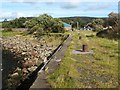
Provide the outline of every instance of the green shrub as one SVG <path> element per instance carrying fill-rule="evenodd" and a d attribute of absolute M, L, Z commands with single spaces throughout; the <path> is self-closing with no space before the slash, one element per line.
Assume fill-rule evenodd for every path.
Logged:
<path fill-rule="evenodd" d="M 64 33 L 65 32 L 63 22 L 59 19 L 54 18 L 46 14 L 42 14 L 44 15 L 41 15 L 38 17 L 32 19 L 26 22 L 26 27 L 30 28 L 29 29 L 28 32 L 29 34 L 33 34 L 38 37 L 41 37 L 41 35 L 51 33 L 51 32 L 56 33 Z"/>

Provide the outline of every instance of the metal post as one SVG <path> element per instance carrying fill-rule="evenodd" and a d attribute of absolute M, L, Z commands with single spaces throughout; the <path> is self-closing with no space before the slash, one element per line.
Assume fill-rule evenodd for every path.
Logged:
<path fill-rule="evenodd" d="M 83 44 L 82 49 L 83 52 L 87 52 L 88 50 L 88 45 L 87 44 Z"/>
<path fill-rule="evenodd" d="M 79 24 L 77 21 L 77 31 L 79 28 L 79 26 L 78 28 Z"/>

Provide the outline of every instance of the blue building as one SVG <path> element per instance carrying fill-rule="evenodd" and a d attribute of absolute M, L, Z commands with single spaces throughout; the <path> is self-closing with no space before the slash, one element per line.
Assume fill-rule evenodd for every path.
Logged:
<path fill-rule="evenodd" d="M 72 25 L 66 23 L 62 23 L 64 24 L 64 28 L 67 30 L 72 30 Z"/>

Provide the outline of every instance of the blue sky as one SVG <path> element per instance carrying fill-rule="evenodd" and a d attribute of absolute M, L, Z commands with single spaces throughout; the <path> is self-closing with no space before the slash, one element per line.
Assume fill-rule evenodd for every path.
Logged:
<path fill-rule="evenodd" d="M 84 1 L 85 2 L 77 0 L 77 2 L 73 1 L 75 0 L 70 0 L 65 2 L 63 1 L 59 2 L 53 1 L 54 0 L 48 2 L 46 1 L 42 2 L 38 1 L 39 2 L 32 1 L 28 0 L 30 1 L 23 1 L 25 0 L 20 1 L 20 0 L 19 1 L 11 0 L 13 1 L 9 0 L 3 0 L 1 4 L 1 8 L 0 13 L 1 13 L 0 17 L 0 21 L 6 19 L 4 18 L 11 19 L 12 19 L 20 17 L 24 17 L 39 16 L 41 14 L 46 13 L 54 17 L 63 17 L 78 16 L 82 16 L 99 17 L 107 17 L 107 15 L 111 12 L 118 12 L 118 0 L 110 0 L 105 2 L 105 0 L 100 0 L 97 2 L 93 0 L 88 2 L 88 0 Z"/>

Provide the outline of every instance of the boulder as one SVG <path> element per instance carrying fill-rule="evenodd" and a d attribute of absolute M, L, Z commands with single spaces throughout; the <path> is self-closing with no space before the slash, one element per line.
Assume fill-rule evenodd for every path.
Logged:
<path fill-rule="evenodd" d="M 27 68 L 28 66 L 28 62 L 22 62 L 22 66 L 23 68 Z"/>
<path fill-rule="evenodd" d="M 22 71 L 24 73 L 28 73 L 27 69 L 25 68 L 23 68 Z"/>
<path fill-rule="evenodd" d="M 28 60 L 28 64 L 29 66 L 33 66 L 34 64 L 35 63 L 31 60 Z"/>
<path fill-rule="evenodd" d="M 25 52 L 20 53 L 23 55 L 24 55 L 27 53 Z"/>
<path fill-rule="evenodd" d="M 17 72 L 15 74 L 14 72 L 11 76 L 11 77 L 15 77 L 19 75 Z"/>
<path fill-rule="evenodd" d="M 16 72 L 21 71 L 21 70 L 18 66 L 15 71 Z"/>
<path fill-rule="evenodd" d="M 28 69 L 27 67 L 28 71 L 32 72 L 36 70 L 37 68 L 37 66 L 33 66 L 29 68 Z"/>

